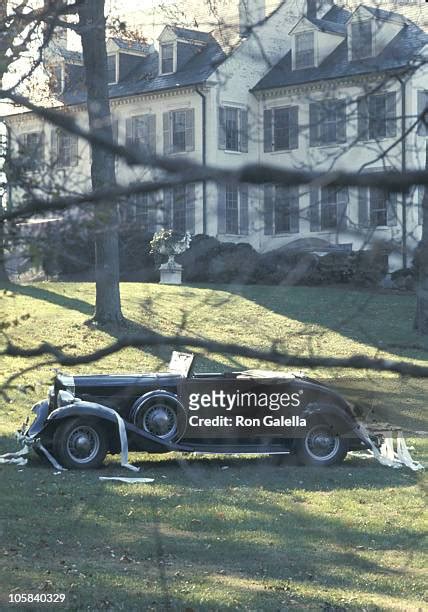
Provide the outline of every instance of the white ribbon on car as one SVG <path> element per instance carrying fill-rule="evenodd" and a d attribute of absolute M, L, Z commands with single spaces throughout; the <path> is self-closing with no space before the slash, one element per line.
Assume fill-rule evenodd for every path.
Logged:
<path fill-rule="evenodd" d="M 404 438 L 402 431 L 397 431 L 396 450 L 394 450 L 394 446 L 393 431 L 391 430 L 383 433 L 384 440 L 379 450 L 370 437 L 369 432 L 365 426 L 359 423 L 359 431 L 362 435 L 365 441 L 369 446 L 373 456 L 382 465 L 394 468 L 401 468 L 403 465 L 414 471 L 418 471 L 425 468 L 422 464 L 412 459 Z"/>
<path fill-rule="evenodd" d="M 30 452 L 31 446 L 25 443 L 22 449 L 18 451 L 11 453 L 6 453 L 0 456 L 0 464 L 14 464 L 20 466 L 27 465 L 28 459 L 24 457 Z"/>

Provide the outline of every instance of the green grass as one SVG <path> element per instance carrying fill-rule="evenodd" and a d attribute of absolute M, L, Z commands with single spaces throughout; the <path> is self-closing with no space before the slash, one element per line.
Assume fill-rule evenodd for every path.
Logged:
<path fill-rule="evenodd" d="M 290 459 L 278 468 L 270 458 L 153 456 L 133 454 L 130 458 L 143 467 L 143 475 L 155 478 L 154 484 L 126 485 L 98 481 L 98 475 L 125 474 L 114 456 L 100 472 L 55 474 L 35 457 L 27 467 L 0 466 L 0 609 L 5 609 L 8 592 L 65 592 L 67 610 L 161 610 L 286 610 L 291 609 L 338 610 L 416 610 L 426 608 L 423 544 L 424 526 L 424 476 L 407 471 L 387 469 L 369 459 L 350 456 L 341 467 L 325 470 L 296 467 Z M 171 334 L 184 329 L 188 334 L 267 349 L 273 339 L 291 353 L 347 356 L 359 353 L 427 363 L 428 345 L 412 331 L 413 296 L 328 288 L 252 287 L 171 287 L 152 285 L 122 284 L 123 311 L 135 329 L 149 329 Z M 91 316 L 94 292 L 91 284 L 42 283 L 29 286 L 8 286 L 0 301 L 0 310 L 13 325 L 7 330 L 15 342 L 28 347 L 47 340 L 64 346 L 69 353 L 90 352 L 112 340 L 111 335 L 83 324 Z M 318 371 L 313 374 L 334 380 L 350 394 L 374 407 L 377 415 L 414 431 L 428 431 L 425 407 L 428 383 L 386 375 Z M 51 366 L 44 366 L 18 377 L 0 412 L 0 453 L 14 448 L 13 434 L 34 402 L 45 395 L 53 374 Z M 123 372 L 162 369 L 169 357 L 169 348 L 148 351 L 129 349 L 92 365 L 81 366 L 74 371 Z M 207 371 L 260 366 L 264 364 L 223 355 L 201 354 L 198 368 Z M 31 360 L 2 358 L 1 375 L 3 379 L 35 363 Z M 427 439 L 409 434 L 415 458 L 426 463 L 428 457 Z M 14 326 L 13 321 L 25 313 L 31 316 Z"/>

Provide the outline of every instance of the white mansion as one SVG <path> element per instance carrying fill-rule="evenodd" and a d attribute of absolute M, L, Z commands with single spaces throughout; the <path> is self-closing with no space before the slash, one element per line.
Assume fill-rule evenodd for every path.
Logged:
<path fill-rule="evenodd" d="M 360 4 L 352 13 L 328 1 L 287 0 L 266 20 L 263 0 L 241 0 L 241 41 L 227 56 L 211 33 L 166 25 L 158 39 L 159 49 L 115 38 L 108 41 L 108 64 L 114 133 L 119 143 L 138 146 L 158 155 L 182 156 L 209 166 L 237 168 L 248 163 L 264 163 L 286 168 L 317 170 L 345 169 L 355 171 L 405 170 L 425 167 L 427 126 L 416 120 L 428 103 L 428 34 L 401 14 Z M 127 208 L 127 220 L 153 230 L 161 226 L 215 236 L 221 240 L 249 242 L 260 252 L 294 243 L 334 245 L 338 248 L 365 248 L 374 237 L 390 241 L 411 254 L 420 236 L 420 215 L 421 189 L 389 196 L 377 189 L 336 189 L 326 186 L 298 187 L 218 185 L 211 182 L 184 185 L 153 196 L 134 197 Z M 86 143 L 39 120 L 30 112 L 7 117 L 8 126 L 23 147 L 37 147 L 37 159 L 53 159 L 67 182 L 77 177 L 82 188 L 89 186 L 90 160 Z M 55 73 L 58 99 L 86 126 L 84 70 L 80 53 L 57 46 L 57 53 L 50 56 L 51 70 Z M 117 180 L 123 185 L 139 179 L 153 178 L 149 170 L 131 168 L 119 160 L 117 167 Z M 401 258 L 391 265 L 402 267 Z"/>

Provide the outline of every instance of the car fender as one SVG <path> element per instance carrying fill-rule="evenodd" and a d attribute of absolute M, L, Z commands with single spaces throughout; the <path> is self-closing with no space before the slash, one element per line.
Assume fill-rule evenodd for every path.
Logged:
<path fill-rule="evenodd" d="M 334 404 L 326 403 L 311 403 L 306 406 L 302 414 L 305 419 L 317 417 L 321 419 L 326 418 L 327 422 L 337 427 L 338 433 L 342 435 L 353 433 L 358 426 L 357 420 L 353 417 L 343 408 Z"/>
<path fill-rule="evenodd" d="M 38 435 L 44 428 L 46 424 L 48 416 L 49 408 L 49 400 L 43 400 L 36 403 L 32 408 L 32 412 L 36 414 L 36 417 L 28 429 L 26 435 L 30 437 L 34 437 Z"/>

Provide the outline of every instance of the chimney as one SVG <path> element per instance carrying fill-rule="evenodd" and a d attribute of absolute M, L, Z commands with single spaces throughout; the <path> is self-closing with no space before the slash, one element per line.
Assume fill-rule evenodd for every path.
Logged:
<path fill-rule="evenodd" d="M 7 15 L 7 0 L 0 0 L 0 28 L 2 28 L 6 19 Z"/>
<path fill-rule="evenodd" d="M 67 48 L 67 29 L 61 26 L 57 25 L 54 29 L 53 33 L 51 37 L 51 42 L 55 45 L 65 48 Z M 67 0 L 44 0 L 44 7 L 48 12 L 54 16 L 64 6 L 68 4 Z M 58 19 L 62 21 L 66 21 L 66 15 L 58 15 Z"/>
<path fill-rule="evenodd" d="M 318 0 L 307 0 L 307 12 L 306 10 L 307 17 L 312 18 L 317 18 L 317 16 Z"/>
<path fill-rule="evenodd" d="M 252 28 L 262 21 L 265 17 L 265 0 L 239 0 L 239 27 L 240 35 L 243 36 L 248 35 Z"/>

